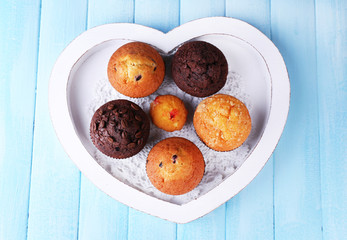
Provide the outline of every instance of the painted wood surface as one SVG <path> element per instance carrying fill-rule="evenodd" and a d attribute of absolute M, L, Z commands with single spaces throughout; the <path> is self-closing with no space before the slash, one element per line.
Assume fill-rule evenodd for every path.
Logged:
<path fill-rule="evenodd" d="M 55 62 L 60 53 L 74 37 L 86 30 L 86 20 L 87 2 L 84 0 L 70 1 L 68 0 L 60 1 L 42 0 L 41 15 L 38 68 L 35 124 L 33 152 L 30 197 L 29 202 L 28 239 L 36 240 L 39 239 L 76 239 L 78 235 L 79 200 L 80 184 L 80 173 L 65 153 L 56 136 L 49 117 L 48 100 L 48 86 L 50 73 Z"/>
<path fill-rule="evenodd" d="M 319 108 L 320 158 L 321 186 L 321 198 L 323 239 L 345 239 L 347 236 L 347 181 L 346 175 L 347 169 L 347 128 L 345 124 L 347 117 L 347 1 L 331 1 L 323 0 L 316 2 L 317 60 L 318 104 Z"/>
<path fill-rule="evenodd" d="M 0 239 L 26 239 L 28 211 L 32 149 L 33 124 L 35 108 L 35 102 L 37 62 L 40 10 L 40 1 L 33 1 L 29 3 L 20 4 L 22 3 L 1 2 L 0 7 L 0 123 Z"/>
<path fill-rule="evenodd" d="M 271 33 L 272 39 L 282 54 L 286 63 L 291 82 L 291 104 L 287 124 L 274 155 L 275 170 L 274 175 L 274 214 L 275 218 L 274 229 L 276 239 L 322 239 L 322 215 L 320 203 L 320 177 L 318 115 L 317 71 L 316 63 L 315 12 L 315 4 L 313 0 L 307 1 L 291 1 L 271 0 Z"/>
<path fill-rule="evenodd" d="M 259 239 L 344 239 L 347 235 L 347 151 L 347 130 L 345 123 L 347 116 L 347 2 L 343 0 L 284 0 L 216 0 L 172 0 L 168 1 L 150 0 L 59 0 L 10 1 L 2 0 L 0 7 L 0 240 L 46 239 Z M 260 174 L 243 190 L 235 197 L 206 216 L 187 224 L 177 224 L 156 218 L 132 209 L 112 199 L 98 189 L 80 173 L 65 153 L 56 137 L 49 118 L 48 103 L 48 80 L 54 63 L 60 53 L 71 40 L 87 29 L 102 24 L 116 22 L 135 22 L 166 32 L 183 23 L 199 18 L 210 16 L 226 16 L 238 18 L 251 24 L 272 39 L 284 57 L 291 81 L 291 107 L 286 128 L 277 149 Z"/>
<path fill-rule="evenodd" d="M 226 239 L 273 239 L 273 159 L 272 156 L 259 175 L 243 190 L 226 204 Z M 259 1 L 249 0 L 240 2 L 240 1 L 231 0 L 226 2 L 226 16 L 241 19 L 256 27 L 270 38 L 270 32 L 271 28 L 270 23 L 270 3 L 266 0 Z M 248 231 L 251 227 L 252 231 Z"/>

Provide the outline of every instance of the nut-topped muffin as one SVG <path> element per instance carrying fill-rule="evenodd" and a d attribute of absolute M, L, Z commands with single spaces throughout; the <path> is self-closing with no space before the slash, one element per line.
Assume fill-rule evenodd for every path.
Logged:
<path fill-rule="evenodd" d="M 149 45 L 141 42 L 130 42 L 117 49 L 111 57 L 108 64 L 108 77 L 111 84 L 117 91 L 127 96 L 137 98 L 148 96 L 157 90 L 163 81 L 165 73 L 165 67 L 163 59 L 155 49 Z"/>
<path fill-rule="evenodd" d="M 106 103 L 95 112 L 92 118 L 90 126 L 90 136 L 94 145 L 103 153 L 108 156 L 115 158 L 127 158 L 136 154 L 142 150 L 145 145 L 149 135 L 150 127 L 148 118 L 144 111 L 136 104 L 127 100 L 115 100 Z"/>
<path fill-rule="evenodd" d="M 201 41 L 192 41 L 184 44 L 178 49 L 173 58 L 172 63 L 172 76 L 177 86 L 183 91 L 193 96 L 200 97 L 204 97 L 209 96 L 219 91 L 225 85 L 228 72 L 228 66 L 227 61 L 223 53 L 215 46 L 209 43 Z"/>
<path fill-rule="evenodd" d="M 203 156 L 199 149 L 195 144 L 184 138 L 176 137 L 168 138 L 161 141 L 154 146 L 148 155 L 146 167 L 147 174 L 151 182 L 159 191 L 172 195 L 179 195 L 184 194 L 194 189 L 200 182 L 204 174 L 205 164 Z"/>
<path fill-rule="evenodd" d="M 186 121 L 187 116 L 188 112 L 182 100 L 175 96 L 171 95 L 161 95 L 157 96 L 150 106 L 150 115 L 153 123 L 158 127 L 166 131 L 170 132 L 182 129 Z"/>
<path fill-rule="evenodd" d="M 248 137 L 251 131 L 251 118 L 247 108 L 241 101 L 229 95 L 222 94 L 218 94 L 202 100 L 195 111 L 193 121 L 196 132 L 202 141 L 209 147 L 218 151 L 229 151 L 241 146 Z"/>

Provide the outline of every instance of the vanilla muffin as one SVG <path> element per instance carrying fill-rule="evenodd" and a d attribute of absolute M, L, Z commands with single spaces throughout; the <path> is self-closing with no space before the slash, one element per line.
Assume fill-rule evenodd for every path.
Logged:
<path fill-rule="evenodd" d="M 146 167 L 147 174 L 152 184 L 161 192 L 172 195 L 179 195 L 184 194 L 194 189 L 200 182 L 204 174 L 205 164 L 203 155 L 195 144 L 184 138 L 176 137 L 172 137 L 163 140 L 154 146 L 148 155 Z"/>
<path fill-rule="evenodd" d="M 170 132 L 182 129 L 186 121 L 187 116 L 188 112 L 184 105 L 183 101 L 177 97 L 172 95 L 162 95 L 155 98 L 155 100 L 151 103 L 150 108 L 150 115 L 153 123 L 158 127 L 166 131 Z"/>
<path fill-rule="evenodd" d="M 132 42 L 124 45 L 118 49 L 110 58 L 107 71 L 109 80 L 112 86 L 119 92 L 127 96 L 137 98 L 148 96 L 157 90 L 163 81 L 165 73 L 165 67 L 163 59 L 155 49 L 149 45 L 141 42 Z"/>
<path fill-rule="evenodd" d="M 217 151 L 230 151 L 242 145 L 249 135 L 251 130 L 251 120 L 250 115 L 245 105 L 239 100 L 229 95 L 222 94 L 218 94 L 203 100 L 198 106 L 195 111 L 193 121 L 196 132 L 202 141 L 209 147 Z"/>

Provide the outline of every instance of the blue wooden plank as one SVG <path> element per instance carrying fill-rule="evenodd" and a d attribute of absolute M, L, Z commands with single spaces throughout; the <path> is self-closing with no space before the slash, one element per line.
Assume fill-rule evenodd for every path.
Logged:
<path fill-rule="evenodd" d="M 37 0 L 23 3 L 7 1 L 2 1 L 0 5 L 0 239 L 25 239 L 27 226 L 29 192 L 32 148 L 32 141 L 35 100 L 36 73 L 40 9 L 40 1 Z"/>
<path fill-rule="evenodd" d="M 179 5 L 177 1 L 161 1 L 157 0 L 153 1 L 149 0 L 135 0 L 135 23 L 144 25 L 158 29 L 165 32 L 179 25 Z M 176 239 L 176 224 L 145 214 L 133 209 L 129 209 L 129 224 L 128 239 L 135 239 L 133 240 L 142 239 Z"/>
<path fill-rule="evenodd" d="M 215 210 L 209 214 L 190 223 L 186 224 L 181 224 L 177 225 L 177 239 L 225 239 L 225 204 Z M 225 4 L 224 0 L 192 0 L 194 1 L 186 0 L 181 0 L 180 5 L 180 24 L 196 19 L 205 17 L 220 16 L 224 16 L 225 12 Z"/>
<path fill-rule="evenodd" d="M 72 39 L 85 30 L 87 2 L 85 0 L 71 1 L 67 0 L 61 1 L 42 0 L 39 53 L 35 125 L 30 197 L 29 208 L 28 239 L 36 240 L 41 239 L 76 239 L 78 230 L 79 198 L 80 174 L 78 170 L 67 156 L 63 150 L 55 135 L 49 116 L 48 101 L 48 86 L 49 78 L 53 65 L 61 51 Z"/>
<path fill-rule="evenodd" d="M 259 175 L 243 190 L 236 196 L 226 204 L 226 239 L 273 239 L 273 159 L 271 157 L 266 165 Z M 244 1 L 226 0 L 226 16 L 233 17 L 245 21 L 256 27 L 269 37 L 270 37 L 270 0 L 264 0 L 260 1 L 246 0 Z"/>
<path fill-rule="evenodd" d="M 80 209 L 79 222 L 79 239 L 101 239 L 105 240 L 110 239 L 127 239 L 128 225 L 128 207 L 114 200 L 95 187 L 86 177 L 82 176 L 81 181 Z M 112 1 L 108 0 L 103 1 L 97 0 L 89 0 L 88 7 L 88 28 L 102 24 L 117 22 L 133 22 L 133 2 L 125 0 Z"/>
<path fill-rule="evenodd" d="M 271 0 L 271 10 L 272 38 L 282 54 L 286 63 L 291 81 L 291 106 L 286 127 L 279 144 L 274 154 L 274 162 L 275 166 L 274 181 L 275 231 L 275 239 L 322 239 L 321 229 L 322 223 L 321 211 L 319 147 L 317 87 L 315 39 L 315 11 L 314 0 L 306 1 L 297 0 L 289 1 Z"/>
<path fill-rule="evenodd" d="M 179 25 L 179 1 L 166 1 L 164 2 L 160 0 L 136 0 L 135 9 L 135 22 L 140 24 L 154 28 L 164 32 L 167 32 L 173 28 Z"/>
<path fill-rule="evenodd" d="M 121 22 L 133 22 L 134 18 L 134 13 L 133 15 L 134 7 L 134 1 L 124 0 L 104 0 L 100 1 L 96 0 L 89 0 L 88 6 L 88 28 L 90 28 L 103 24 Z"/>
<path fill-rule="evenodd" d="M 223 205 L 216 209 L 210 213 L 198 219 L 186 224 L 177 224 L 177 239 L 186 239 L 207 240 L 211 240 L 215 239 L 216 240 L 225 239 L 225 203 Z"/>
<path fill-rule="evenodd" d="M 322 207 L 323 225 L 323 239 L 332 240 L 345 239 L 347 235 L 347 159 L 347 130 L 346 126 L 347 112 L 347 15 L 347 2 L 342 0 L 336 1 L 318 0 L 316 4 L 317 68 L 318 84 L 320 145 L 321 177 Z"/>
<path fill-rule="evenodd" d="M 122 240 L 123 239 L 127 239 L 128 225 L 128 207 L 115 201 L 115 200 L 108 196 L 91 183 L 87 178 L 82 175 L 81 178 L 81 194 L 79 224 L 79 239 L 83 240 L 90 239 L 90 240 L 99 239 L 105 240 L 112 239 Z"/>
<path fill-rule="evenodd" d="M 181 0 L 180 3 L 180 24 L 182 24 L 192 20 L 201 18 L 205 17 L 224 16 L 225 16 L 225 1 L 219 0 Z"/>

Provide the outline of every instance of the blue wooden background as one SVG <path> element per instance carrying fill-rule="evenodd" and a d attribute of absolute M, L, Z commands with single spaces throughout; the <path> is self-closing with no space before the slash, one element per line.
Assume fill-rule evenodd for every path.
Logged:
<path fill-rule="evenodd" d="M 207 239 L 347 239 L 347 18 L 347 0 L 174 0 L 170 1 L 152 0 L 0 0 L 0 240 L 83 239 Z M 176 224 L 156 218 L 132 209 L 112 199 L 98 189 L 82 175 L 65 153 L 57 139 L 51 124 L 48 109 L 48 83 L 52 67 L 59 54 L 70 41 L 85 30 L 101 24 L 117 22 L 133 22 L 156 28 L 165 32 L 190 20 L 210 16 L 228 16 L 241 19 L 257 27 L 275 43 L 285 59 L 291 80 L 291 105 L 288 121 L 279 145 L 266 166 L 251 184 L 235 197 L 208 215 L 188 224 Z"/>

